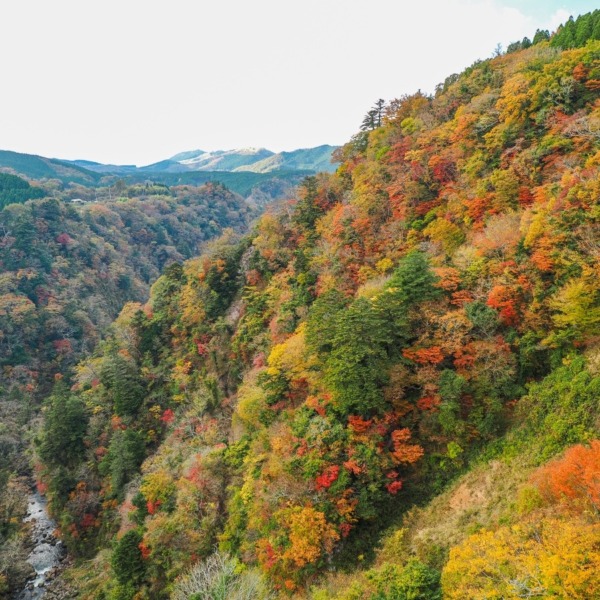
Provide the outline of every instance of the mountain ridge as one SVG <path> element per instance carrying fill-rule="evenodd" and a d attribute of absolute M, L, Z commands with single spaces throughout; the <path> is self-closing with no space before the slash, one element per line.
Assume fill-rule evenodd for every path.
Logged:
<path fill-rule="evenodd" d="M 334 172 L 337 167 L 331 161 L 335 146 L 323 145 L 317 147 L 278 153 L 262 148 L 247 148 L 235 150 L 205 152 L 201 150 L 186 151 L 169 158 L 145 166 L 107 164 L 85 159 L 67 160 L 5 150 L 0 150 L 0 172 L 21 176 L 32 181 L 57 180 L 65 186 L 104 187 L 113 186 L 120 178 L 130 184 L 151 181 L 168 185 L 202 185 L 208 182 L 220 182 L 235 192 L 247 197 L 252 194 L 254 189 L 274 188 L 273 181 L 281 184 L 298 183 L 304 177 L 320 171 Z M 273 197 L 268 193 L 266 198 Z"/>
<path fill-rule="evenodd" d="M 331 163 L 333 152 L 339 147 L 327 144 L 314 147 L 297 149 L 289 151 L 274 152 L 268 149 L 251 147 L 237 149 L 208 151 L 200 150 L 183 151 L 165 159 L 146 165 L 122 165 L 79 159 L 75 160 L 51 159 L 62 163 L 69 164 L 97 173 L 105 173 L 166 172 L 170 173 L 196 171 L 232 172 L 245 171 L 259 173 L 266 173 L 281 170 L 324 171 L 334 172 L 336 166 Z"/>
<path fill-rule="evenodd" d="M 282 160 L 270 168 L 257 170 L 236 168 L 245 160 L 253 161 L 256 155 L 249 159 L 245 151 L 238 155 L 232 150 L 226 158 L 232 169 L 211 170 L 208 159 L 204 160 L 202 169 L 196 169 L 171 159 L 167 159 L 141 167 L 133 165 L 110 165 L 84 159 L 70 161 L 0 149 L 0 172 L 19 176 L 46 188 L 51 196 L 57 185 L 63 190 L 72 191 L 72 197 L 78 197 L 83 193 L 80 187 L 102 189 L 110 188 L 122 180 L 126 185 L 144 184 L 150 181 L 170 186 L 185 185 L 199 186 L 209 183 L 221 183 L 232 191 L 261 204 L 279 199 L 284 195 L 292 192 L 292 186 L 298 184 L 304 177 L 315 173 L 317 169 L 327 166 L 332 171 L 336 167 L 328 162 L 329 154 L 320 147 L 314 164 Z M 198 158 L 196 150 L 175 156 L 183 156 L 186 160 Z M 258 156 L 279 156 L 263 149 Z"/>

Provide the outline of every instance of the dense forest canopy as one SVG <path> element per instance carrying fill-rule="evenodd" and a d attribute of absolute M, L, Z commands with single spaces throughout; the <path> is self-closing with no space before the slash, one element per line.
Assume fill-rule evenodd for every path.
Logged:
<path fill-rule="evenodd" d="M 7 555 L 0 554 L 0 571 L 15 569 L 15 556 L 21 556 L 25 549 L 17 543 L 15 514 L 22 510 L 25 487 L 12 474 L 26 474 L 28 457 L 25 451 L 32 420 L 39 411 L 39 402 L 50 392 L 55 376 L 66 373 L 93 349 L 126 302 L 147 300 L 150 286 L 164 268 L 198 254 L 201 244 L 229 229 L 244 229 L 254 213 L 244 201 L 221 186 L 209 185 L 199 188 L 188 186 L 120 186 L 122 196 L 111 202 L 71 202 L 47 198 L 21 203 L 28 197 L 46 196 L 46 192 L 13 175 L 0 175 L 0 184 L 12 194 L 11 201 L 0 213 L 0 487 L 0 504 L 4 509 L 0 531 L 0 546 L 9 538 L 15 543 L 5 545 Z M 76 429 L 84 424 L 81 413 L 75 412 L 74 431 L 69 424 L 61 430 L 61 437 L 72 438 Z M 68 407 L 60 416 L 70 415 Z"/>
<path fill-rule="evenodd" d="M 28 200 L 36 198 L 41 198 L 46 195 L 43 189 L 36 187 L 32 187 L 29 182 L 15 175 L 0 173 L 0 210 L 9 204 L 22 203 Z"/>
<path fill-rule="evenodd" d="M 594 598 L 600 595 L 599 391 L 600 392 L 600 43 L 593 32 L 580 34 L 574 47 L 554 41 L 570 24 L 448 78 L 434 96 L 418 93 L 391 101 L 379 101 L 366 116 L 362 130 L 337 152 L 340 168 L 334 173 L 307 177 L 294 199 L 263 214 L 247 236 L 235 238 L 228 234 L 207 246 L 201 256 L 171 263 L 153 285 L 149 301 L 127 302 L 108 334 L 73 371 L 63 370 L 44 404 L 44 422 L 34 438 L 39 486 L 48 493 L 53 513 L 75 562 L 65 575 L 86 599 L 313 598 L 314 600 L 500 598 Z M 587 32 L 597 13 L 572 23 Z"/>

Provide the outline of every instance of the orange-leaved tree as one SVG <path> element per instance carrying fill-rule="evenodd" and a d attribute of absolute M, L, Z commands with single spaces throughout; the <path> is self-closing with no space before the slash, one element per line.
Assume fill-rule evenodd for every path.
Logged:
<path fill-rule="evenodd" d="M 540 469 L 534 476 L 543 498 L 552 503 L 560 503 L 572 510 L 590 509 L 597 515 L 600 511 L 600 440 L 593 440 L 589 446 L 578 444 L 568 449 L 562 458 L 552 461 Z"/>

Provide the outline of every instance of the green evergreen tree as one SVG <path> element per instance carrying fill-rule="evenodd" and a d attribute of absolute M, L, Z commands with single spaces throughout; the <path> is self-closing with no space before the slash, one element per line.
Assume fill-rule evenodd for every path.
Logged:
<path fill-rule="evenodd" d="M 456 436 L 460 435 L 464 429 L 464 424 L 460 420 L 460 399 L 465 390 L 466 385 L 466 381 L 462 376 L 458 375 L 453 371 L 447 369 L 442 372 L 439 381 L 439 394 L 442 400 L 439 410 L 438 416 L 439 422 L 444 432 L 449 435 Z"/>
<path fill-rule="evenodd" d="M 574 48 L 577 44 L 576 40 L 577 36 L 577 26 L 572 16 L 568 21 L 560 27 L 552 38 L 550 42 L 552 46 L 567 49 Z M 534 37 L 534 44 L 536 42 Z"/>
<path fill-rule="evenodd" d="M 118 582 L 125 585 L 131 582 L 138 582 L 143 578 L 145 571 L 145 567 L 142 555 L 139 546 L 142 540 L 142 535 L 135 529 L 127 532 L 123 536 L 117 543 L 113 551 L 111 559 L 111 565 Z"/>
<path fill-rule="evenodd" d="M 298 203 L 294 212 L 293 222 L 299 225 L 310 239 L 315 239 L 318 235 L 314 227 L 317 219 L 324 213 L 316 204 L 318 186 L 316 177 L 312 176 L 306 178 L 301 185 L 303 192 L 303 197 Z"/>
<path fill-rule="evenodd" d="M 600 40 L 600 10 L 597 10 L 592 13 L 592 28 L 591 39 L 596 40 Z"/>
<path fill-rule="evenodd" d="M 533 39 L 533 45 L 537 44 L 544 41 L 548 41 L 550 38 L 550 34 L 548 30 L 543 30 L 537 29 Z"/>
<path fill-rule="evenodd" d="M 593 30 L 592 23 L 592 17 L 591 13 L 587 13 L 589 14 L 583 15 L 577 19 L 576 23 L 575 40 L 576 47 L 580 47 L 585 45 L 587 41 L 591 39 Z"/>
<path fill-rule="evenodd" d="M 342 310 L 346 307 L 348 300 L 342 293 L 337 290 L 331 290 L 323 294 L 316 299 L 311 308 L 307 322 L 306 335 L 306 342 L 309 349 L 318 354 L 325 354 L 330 352 L 334 346 L 334 339 L 336 331 L 337 320 Z"/>
<path fill-rule="evenodd" d="M 22 203 L 30 199 L 43 198 L 46 194 L 40 187 L 33 187 L 25 180 L 15 175 L 0 173 L 0 210 L 9 204 Z"/>
<path fill-rule="evenodd" d="M 332 342 L 333 348 L 326 362 L 326 380 L 336 396 L 336 410 L 342 414 L 356 413 L 361 414 L 377 413 L 383 411 L 384 403 L 381 387 L 386 383 L 389 360 L 386 349 L 391 340 L 390 323 L 364 298 L 358 298 L 338 317 Z"/>
<path fill-rule="evenodd" d="M 110 474 L 112 490 L 115 496 L 120 497 L 124 486 L 137 472 L 145 456 L 145 445 L 143 437 L 141 433 L 129 428 L 124 431 L 120 430 L 116 431 L 111 440 L 108 452 L 104 460 L 101 464 L 101 470 L 103 474 Z"/>
<path fill-rule="evenodd" d="M 368 572 L 367 577 L 375 585 L 376 591 L 373 600 L 441 600 L 442 596 L 441 583 L 441 574 L 427 565 L 415 559 L 410 559 L 404 567 L 389 564 L 379 570 Z"/>
<path fill-rule="evenodd" d="M 425 255 L 418 251 L 412 251 L 402 260 L 393 274 L 388 284 L 388 288 L 397 288 L 404 297 L 404 302 L 409 306 L 425 301 L 434 300 L 440 296 L 441 292 L 435 285 L 437 278 L 430 269 L 428 261 Z"/>
<path fill-rule="evenodd" d="M 499 326 L 498 313 L 484 303 L 478 301 L 467 304 L 465 308 L 466 315 L 469 319 L 477 332 L 484 336 L 489 336 L 493 334 Z"/>
<path fill-rule="evenodd" d="M 135 363 L 131 360 L 125 358 L 119 354 L 116 348 L 113 348 L 101 373 L 101 379 L 104 386 L 109 390 L 113 403 L 116 414 L 120 416 L 133 416 L 138 410 L 144 399 L 145 391 L 138 374 Z"/>
<path fill-rule="evenodd" d="M 49 467 L 71 467 L 79 462 L 85 450 L 84 440 L 88 419 L 84 403 L 76 396 L 70 394 L 66 385 L 62 380 L 55 385 L 52 395 L 48 399 L 42 434 L 38 441 L 38 450 L 41 458 Z"/>
<path fill-rule="evenodd" d="M 372 109 L 368 111 L 363 120 L 360 129 L 363 131 L 368 131 L 373 130 L 381 126 L 382 124 L 383 117 L 385 105 L 385 100 L 379 99 L 375 104 Z"/>

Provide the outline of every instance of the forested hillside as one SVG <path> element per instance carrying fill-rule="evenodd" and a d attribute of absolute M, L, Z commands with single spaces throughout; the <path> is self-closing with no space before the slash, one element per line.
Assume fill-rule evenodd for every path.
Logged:
<path fill-rule="evenodd" d="M 599 394 L 600 390 L 600 43 L 591 32 L 567 51 L 542 36 L 493 59 L 479 62 L 440 85 L 434 98 L 418 93 L 380 105 L 381 119 L 366 120 L 364 129 L 338 152 L 338 172 L 307 178 L 294 201 L 261 217 L 252 233 L 238 241 L 223 238 L 200 257 L 169 267 L 153 286 L 150 302 L 127 304 L 94 355 L 60 380 L 46 401 L 45 422 L 37 438 L 39 475 L 70 551 L 80 561 L 67 574 L 84 598 L 111 599 L 308 597 L 313 599 L 596 598 L 600 596 Z"/>
<path fill-rule="evenodd" d="M 55 376 L 66 372 L 92 350 L 127 301 L 147 299 L 150 285 L 166 266 L 197 254 L 202 242 L 223 233 L 226 228 L 241 229 L 246 227 L 253 213 L 241 198 L 219 186 L 191 187 L 122 189 L 125 196 L 120 201 L 79 205 L 48 198 L 22 203 L 14 203 L 45 193 L 13 175 L 0 175 L 0 200 L 7 196 L 11 201 L 0 213 L 0 505 L 0 547 L 17 527 L 16 516 L 22 508 L 22 487 L 15 488 L 17 479 L 6 485 L 11 476 L 27 473 L 27 429 L 39 410 L 40 401 L 50 392 Z M 13 550 L 8 559 L 0 549 L 0 572 L 15 563 Z"/>
<path fill-rule="evenodd" d="M 0 173 L 0 210 L 9 204 L 22 203 L 30 199 L 41 198 L 46 195 L 43 189 L 36 187 L 32 187 L 29 182 L 19 177 L 13 175 Z"/>

